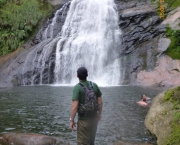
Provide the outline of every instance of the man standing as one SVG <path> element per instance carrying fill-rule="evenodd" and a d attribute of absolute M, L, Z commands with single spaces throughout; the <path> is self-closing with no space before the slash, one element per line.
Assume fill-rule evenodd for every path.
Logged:
<path fill-rule="evenodd" d="M 99 110 L 95 112 L 90 115 L 87 115 L 78 113 L 77 133 L 77 144 L 80 145 L 94 145 L 94 143 L 97 127 L 98 122 L 101 120 L 102 104 L 102 100 L 101 96 L 102 94 L 97 84 L 93 83 L 92 82 L 92 86 L 94 91 L 97 98 L 97 101 L 99 105 Z M 74 121 L 75 116 L 78 111 L 78 108 L 80 104 L 84 104 L 85 102 L 85 92 L 82 86 L 87 86 L 85 87 L 89 88 L 91 83 L 88 81 L 86 79 L 88 75 L 87 69 L 84 67 L 80 67 L 77 71 L 77 76 L 79 79 L 80 85 L 79 83 L 75 85 L 73 89 L 72 104 L 70 118 L 70 127 L 73 131 L 76 126 L 75 122 Z"/>

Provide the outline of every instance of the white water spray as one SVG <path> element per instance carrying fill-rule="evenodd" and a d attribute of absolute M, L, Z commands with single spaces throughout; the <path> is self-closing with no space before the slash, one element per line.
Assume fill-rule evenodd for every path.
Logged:
<path fill-rule="evenodd" d="M 115 9 L 115 5 L 113 0 L 72 0 L 70 8 L 64 25 L 60 34 L 60 39 L 57 44 L 56 53 L 55 75 L 56 83 L 65 84 L 72 84 L 77 83 L 76 70 L 81 66 L 85 66 L 88 70 L 88 79 L 96 82 L 101 85 L 117 85 L 120 80 L 120 65 L 119 54 L 121 42 L 120 35 L 121 37 L 121 32 L 118 25 L 118 17 L 117 13 Z"/>

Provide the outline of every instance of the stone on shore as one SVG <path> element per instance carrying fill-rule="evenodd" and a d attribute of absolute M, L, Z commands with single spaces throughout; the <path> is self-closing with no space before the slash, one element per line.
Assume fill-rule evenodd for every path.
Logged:
<path fill-rule="evenodd" d="M 4 138 L 0 137 L 0 145 L 9 145 L 9 144 Z"/>
<path fill-rule="evenodd" d="M 3 136 L 2 136 L 5 141 L 3 142 L 5 143 L 1 145 L 9 145 L 5 142 L 7 141 L 9 144 L 18 145 L 53 145 L 57 143 L 55 142 L 57 142 L 55 138 L 45 135 L 37 134 L 33 134 L 17 133 L 5 133 L 7 134 L 3 134 Z"/>

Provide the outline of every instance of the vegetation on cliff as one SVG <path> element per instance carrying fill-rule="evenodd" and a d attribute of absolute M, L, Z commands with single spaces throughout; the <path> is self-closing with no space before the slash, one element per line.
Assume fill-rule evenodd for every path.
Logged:
<path fill-rule="evenodd" d="M 0 0 L 0 56 L 11 52 L 15 50 L 19 47 L 23 45 L 33 34 L 35 32 L 40 20 L 48 15 L 52 9 L 52 8 L 47 1 L 48 0 Z"/>
<path fill-rule="evenodd" d="M 170 0 L 172 1 L 168 0 L 151 0 L 153 4 L 154 3 L 157 3 L 158 7 L 157 11 L 159 15 L 160 11 L 160 6 L 162 6 L 163 4 L 164 8 L 165 13 L 178 7 L 179 5 L 180 7 L 180 0 Z M 166 17 L 166 14 L 165 15 Z"/>
<path fill-rule="evenodd" d="M 166 31 L 166 36 L 171 39 L 171 43 L 166 52 L 165 53 L 169 56 L 174 59 L 180 59 L 180 36 L 179 38 L 180 34 L 180 30 L 172 30 L 168 25 Z M 180 0 L 152 0 L 153 3 L 156 2 L 158 6 L 157 11 L 157 12 L 160 17 L 161 13 L 164 13 L 164 18 L 163 18 L 164 20 L 167 16 L 169 11 L 170 11 L 180 6 Z M 160 9 L 163 7 L 164 7 L 164 10 Z"/>
<path fill-rule="evenodd" d="M 169 56 L 174 59 L 180 59 L 180 36 L 179 38 L 180 34 L 180 30 L 173 30 L 169 27 L 167 27 L 166 30 L 166 36 L 171 39 L 171 43 L 169 47 L 168 48 L 165 53 Z"/>
<path fill-rule="evenodd" d="M 169 101 L 173 103 L 174 105 L 174 109 L 175 111 L 173 119 L 171 123 L 172 130 L 170 135 L 167 139 L 166 141 L 166 145 L 176 145 L 180 144 L 180 86 L 174 89 L 172 89 L 166 92 L 164 98 L 165 101 Z"/>

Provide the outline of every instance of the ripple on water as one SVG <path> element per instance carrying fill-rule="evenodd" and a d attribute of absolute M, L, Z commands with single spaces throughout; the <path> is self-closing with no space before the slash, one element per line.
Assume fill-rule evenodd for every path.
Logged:
<path fill-rule="evenodd" d="M 5 128 L 5 131 L 11 131 L 17 129 L 15 128 Z"/>
<path fill-rule="evenodd" d="M 65 141 L 75 142 L 77 132 L 75 131 L 72 132 L 69 128 L 69 114 L 71 105 L 72 87 L 58 86 L 60 87 L 42 86 L 38 86 L 32 87 L 18 87 L 5 90 L 0 92 L 0 133 L 7 132 L 41 133 L 43 134 L 63 137 Z M 145 107 L 138 106 L 136 102 L 139 101 L 141 95 L 145 94 L 151 98 L 152 98 L 158 93 L 162 91 L 162 89 L 125 86 L 119 86 L 114 87 L 103 87 L 101 88 L 103 95 L 103 107 L 102 120 L 99 124 L 97 132 L 96 141 L 96 145 L 110 145 L 114 142 L 121 141 L 128 142 L 155 143 L 155 138 L 150 135 L 144 125 L 145 116 L 149 108 L 148 107 L 144 108 Z M 75 120 L 77 121 L 77 117 Z"/>

